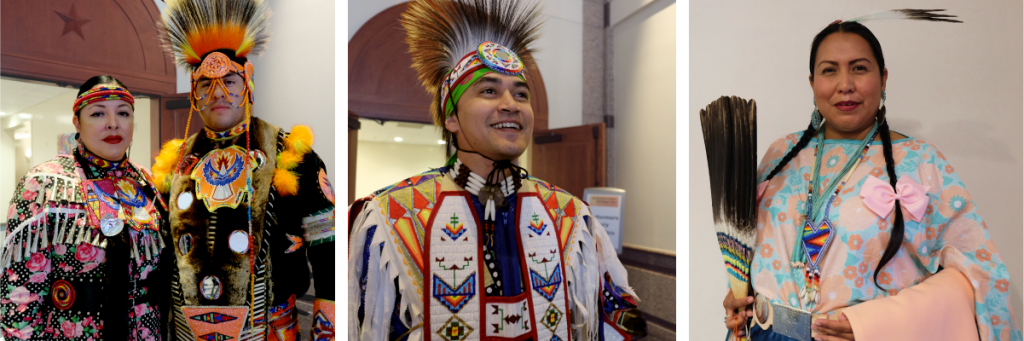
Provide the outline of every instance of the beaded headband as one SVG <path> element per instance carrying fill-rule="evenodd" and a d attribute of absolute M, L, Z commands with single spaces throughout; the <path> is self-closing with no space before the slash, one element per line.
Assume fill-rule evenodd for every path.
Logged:
<path fill-rule="evenodd" d="M 109 87 L 101 86 L 86 91 L 79 95 L 73 106 L 73 112 L 77 112 L 89 104 L 102 101 L 122 100 L 130 104 L 134 111 L 134 98 L 126 89 L 118 87 Z"/>
<path fill-rule="evenodd" d="M 518 76 L 525 81 L 524 64 L 517 54 L 504 46 L 488 41 L 479 45 L 476 50 L 465 55 L 447 75 L 441 85 L 441 98 L 440 107 L 446 119 L 450 115 L 462 93 L 482 75 L 491 71 L 513 76 Z M 482 70 L 486 72 L 477 72 Z"/>

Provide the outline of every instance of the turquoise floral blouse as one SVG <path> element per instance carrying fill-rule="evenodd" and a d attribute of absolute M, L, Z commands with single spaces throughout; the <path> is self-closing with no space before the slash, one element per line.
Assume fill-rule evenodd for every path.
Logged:
<path fill-rule="evenodd" d="M 820 300 L 817 306 L 801 307 L 799 294 L 805 285 L 803 269 L 791 266 L 791 254 L 803 251 L 797 243 L 805 220 L 808 190 L 814 159 L 816 138 L 770 181 L 758 206 L 755 254 L 751 266 L 751 280 L 756 291 L 774 302 L 818 313 L 828 313 L 872 299 L 890 296 L 919 283 L 942 268 L 956 270 L 966 275 L 974 288 L 976 318 L 982 340 L 1021 340 L 1021 332 L 1015 321 L 1009 297 L 1009 274 L 985 223 L 969 193 L 952 166 L 935 146 L 923 140 L 909 138 L 893 141 L 893 153 L 897 177 L 907 176 L 928 188 L 928 208 L 919 222 L 907 218 L 903 246 L 877 277 L 882 290 L 875 286 L 873 275 L 888 242 L 895 213 L 882 218 L 867 207 L 860 196 L 861 187 L 870 175 L 889 183 L 881 141 L 872 142 L 864 160 L 854 169 L 851 177 L 831 204 L 828 216 L 836 228 L 834 239 L 821 260 Z M 859 140 L 826 140 L 820 171 L 824 188 L 835 179 L 850 157 L 859 157 Z M 759 181 L 763 181 L 803 133 L 794 133 L 778 140 L 770 146 L 759 168 Z"/>

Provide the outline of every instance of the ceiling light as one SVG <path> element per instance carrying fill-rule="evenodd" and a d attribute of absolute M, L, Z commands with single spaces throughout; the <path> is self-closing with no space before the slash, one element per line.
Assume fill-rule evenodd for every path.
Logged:
<path fill-rule="evenodd" d="M 4 117 L 8 115 L 4 112 L 0 112 L 0 117 Z"/>
<path fill-rule="evenodd" d="M 443 140 L 439 140 L 437 142 L 439 145 L 443 145 L 447 143 Z"/>
<path fill-rule="evenodd" d="M 31 119 L 32 117 L 32 115 L 27 113 L 19 113 L 18 116 L 19 118 L 24 119 Z"/>
<path fill-rule="evenodd" d="M 394 141 L 398 142 L 402 142 L 403 140 L 404 139 L 400 137 L 396 137 L 395 136 Z"/>

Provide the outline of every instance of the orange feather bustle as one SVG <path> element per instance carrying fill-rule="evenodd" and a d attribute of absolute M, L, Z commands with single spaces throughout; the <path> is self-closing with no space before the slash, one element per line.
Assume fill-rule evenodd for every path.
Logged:
<path fill-rule="evenodd" d="M 274 170 L 273 184 L 279 194 L 285 196 L 295 196 L 298 192 L 298 176 L 289 170 L 278 168 Z"/>
<path fill-rule="evenodd" d="M 303 125 L 298 125 L 293 127 L 291 132 L 283 139 L 285 150 L 278 154 L 276 167 L 273 179 L 273 183 L 279 194 L 283 196 L 292 196 L 298 194 L 298 176 L 293 171 L 310 151 L 314 136 L 310 127 Z"/>
<path fill-rule="evenodd" d="M 178 152 L 184 141 L 183 139 L 172 139 L 163 145 L 158 155 L 152 168 L 154 184 L 160 193 L 168 193 L 170 180 L 173 168 L 179 159 Z"/>
<path fill-rule="evenodd" d="M 309 126 L 301 125 L 296 125 L 285 139 L 285 145 L 287 149 L 293 150 L 302 156 L 311 150 L 311 146 L 313 142 L 313 134 L 311 129 Z"/>

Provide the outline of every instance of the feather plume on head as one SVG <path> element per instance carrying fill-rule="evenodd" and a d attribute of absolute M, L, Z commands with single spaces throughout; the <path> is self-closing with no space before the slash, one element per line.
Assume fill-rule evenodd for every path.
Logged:
<path fill-rule="evenodd" d="M 269 39 L 268 20 L 270 12 L 265 0 L 166 0 L 167 6 L 163 16 L 164 25 L 160 28 L 167 33 L 161 35 L 165 49 L 173 55 L 177 65 L 191 72 L 195 71 L 209 53 L 220 50 L 231 51 L 235 60 L 244 59 L 251 55 L 260 55 Z"/>
<path fill-rule="evenodd" d="M 854 18 L 846 21 L 849 22 L 860 22 L 873 20 L 904 19 L 943 22 L 964 23 L 961 21 L 953 18 L 957 18 L 957 16 L 948 14 L 934 13 L 932 12 L 942 12 L 946 9 L 896 9 L 893 10 L 878 12 Z"/>
<path fill-rule="evenodd" d="M 440 90 L 445 80 L 467 54 L 476 51 L 483 42 L 492 42 L 507 48 L 517 55 L 525 67 L 531 68 L 535 65 L 531 54 L 535 51 L 530 46 L 539 36 L 540 24 L 536 21 L 540 11 L 537 3 L 529 5 L 523 0 L 417 0 L 409 3 L 407 9 L 402 15 L 401 23 L 407 32 L 406 42 L 413 60 L 413 66 L 426 90 L 434 96 L 431 111 L 435 124 L 444 126 L 445 114 L 441 108 Z"/>

